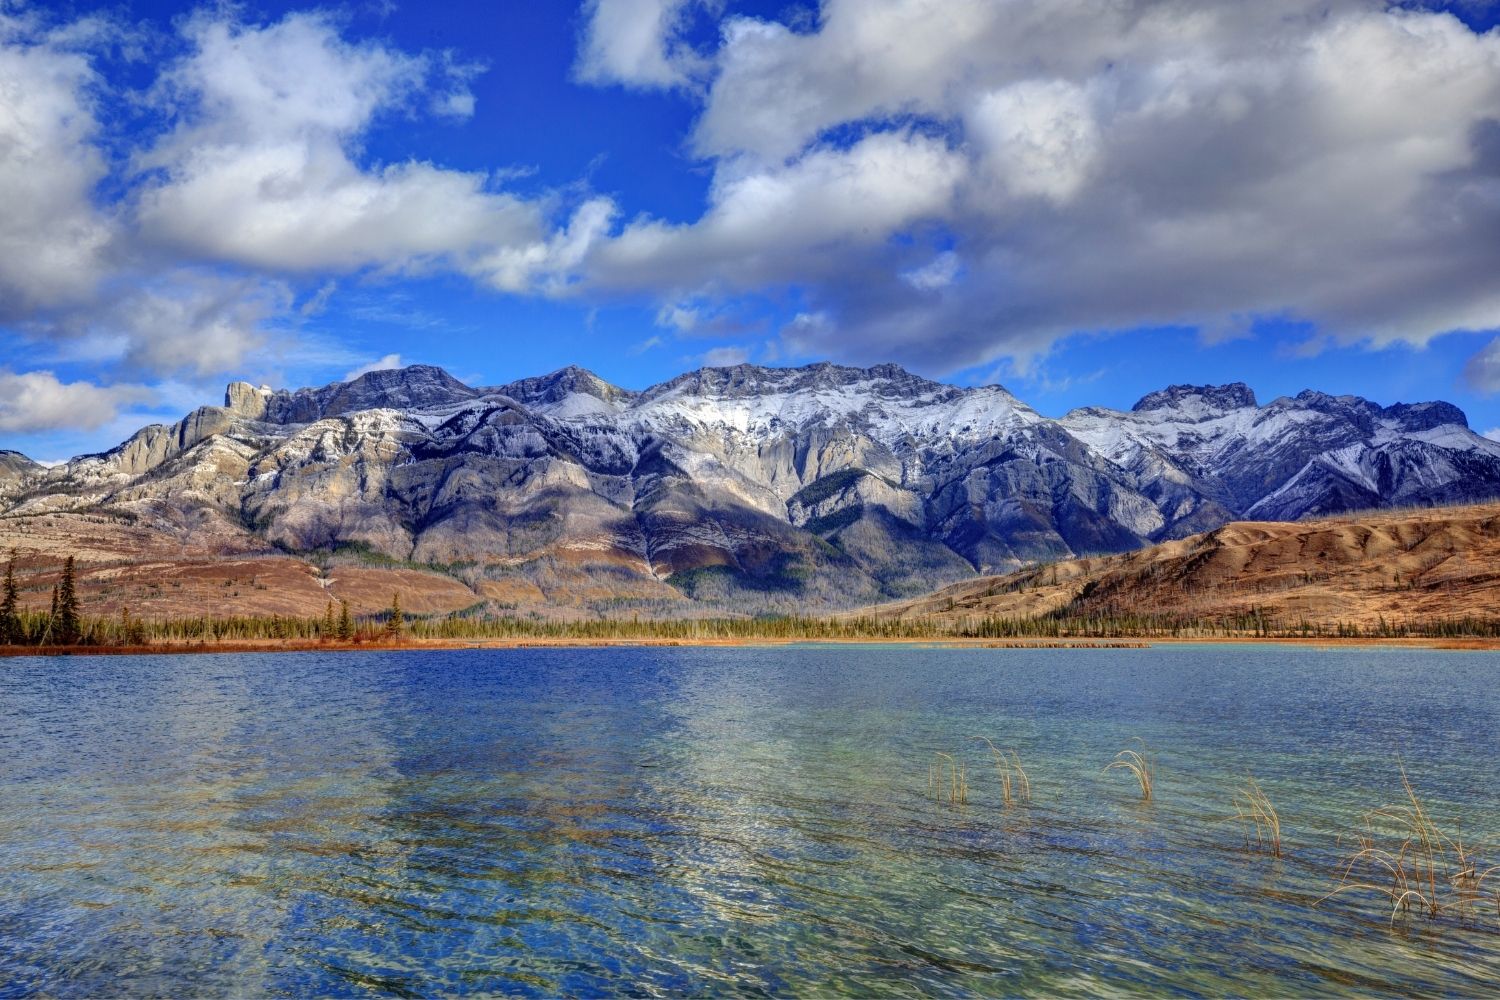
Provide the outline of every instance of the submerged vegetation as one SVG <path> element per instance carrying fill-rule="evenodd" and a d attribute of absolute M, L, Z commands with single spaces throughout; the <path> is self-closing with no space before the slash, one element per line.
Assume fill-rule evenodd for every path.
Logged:
<path fill-rule="evenodd" d="M 1320 903 L 1346 892 L 1368 892 L 1383 896 L 1391 903 L 1390 922 L 1418 914 L 1435 919 L 1449 914 L 1462 922 L 1474 918 L 1481 906 L 1489 905 L 1500 918 L 1500 865 L 1482 866 L 1477 859 L 1477 851 L 1441 828 L 1418 796 L 1403 764 L 1400 769 L 1405 803 L 1375 809 L 1366 814 L 1363 828 L 1352 837 L 1356 847 L 1342 866 L 1338 885 Z"/>
<path fill-rule="evenodd" d="M 1029 802 L 1031 797 L 1030 779 L 1021 764 L 1019 756 L 1014 750 L 1002 751 L 987 737 L 980 736 L 976 738 L 985 743 L 991 751 L 1000 785 L 1003 805 L 1009 806 L 1015 802 Z"/>
<path fill-rule="evenodd" d="M 964 805 L 968 803 L 970 790 L 968 762 L 960 756 L 935 750 L 929 766 L 928 793 L 941 801 L 945 800 L 951 805 Z M 987 737 L 980 736 L 975 739 L 986 744 L 993 756 L 1001 802 L 1004 807 L 1031 801 L 1030 781 L 1015 751 L 1002 751 Z"/>
<path fill-rule="evenodd" d="M 1126 749 L 1119 752 L 1111 763 L 1105 767 L 1105 771 L 1120 769 L 1130 772 L 1138 781 L 1143 801 L 1149 802 L 1153 799 L 1154 781 L 1154 763 L 1144 742 L 1138 740 L 1141 744 L 1141 750 Z"/>
<path fill-rule="evenodd" d="M 967 804 L 968 798 L 967 764 L 951 755 L 943 752 L 934 752 L 935 759 L 929 768 L 929 793 L 941 800 L 946 793 L 947 801 L 953 805 Z"/>
<path fill-rule="evenodd" d="M 1279 814 L 1268 796 L 1254 778 L 1247 776 L 1244 787 L 1234 793 L 1233 800 L 1237 819 L 1245 826 L 1247 843 L 1253 830 L 1256 849 L 1264 851 L 1278 858 L 1282 856 L 1281 824 Z"/>

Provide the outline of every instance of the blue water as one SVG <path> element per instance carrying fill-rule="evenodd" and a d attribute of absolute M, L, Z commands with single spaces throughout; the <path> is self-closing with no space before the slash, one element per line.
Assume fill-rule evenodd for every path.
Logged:
<path fill-rule="evenodd" d="M 1391 919 L 1390 902 L 1372 892 L 1346 892 L 1323 904 L 1365 810 L 1402 801 L 1398 754 L 1435 818 L 1469 844 L 1500 843 L 1498 655 L 1410 650 L 1175 647 L 1144 650 L 987 650 L 818 646 L 72 658 L 0 661 L 0 996 L 162 995 L 705 994 L 1478 994 L 1500 982 L 1500 918 L 1493 900 L 1438 918 Z M 1250 849 L 1229 799 L 1246 773 L 1258 779 L 1282 814 L 1283 858 Z M 1005 806 L 984 736 L 1017 753 L 1032 780 L 1032 801 Z M 1157 760 L 1156 797 L 1147 804 L 1129 775 L 1102 767 L 1139 737 Z M 968 767 L 968 803 L 930 794 L 931 767 L 943 751 Z"/>

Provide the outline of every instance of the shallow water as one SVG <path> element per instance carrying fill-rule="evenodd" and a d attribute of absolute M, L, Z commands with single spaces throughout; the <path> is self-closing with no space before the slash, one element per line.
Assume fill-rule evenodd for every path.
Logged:
<path fill-rule="evenodd" d="M 0 995 L 836 994 L 1478 994 L 1500 982 L 1500 920 L 1492 905 L 1467 918 L 1392 924 L 1382 898 L 1352 892 L 1318 906 L 1362 811 L 1401 798 L 1398 752 L 1434 813 L 1472 841 L 1500 842 L 1498 655 L 1398 650 L 1179 647 L 1145 650 L 982 650 L 823 646 L 790 648 L 537 650 L 7 660 L 0 664 Z M 1236 779 L 1253 772 L 1281 810 L 1287 853 L 1280 861 L 1247 849 L 1229 801 Z M 1005 809 L 981 734 L 1019 752 L 1033 782 L 1033 802 Z M 1158 760 L 1156 799 L 1145 805 L 1128 775 L 1101 769 L 1133 736 L 1146 739 Z M 928 794 L 935 751 L 967 757 L 971 801 L 959 809 Z"/>

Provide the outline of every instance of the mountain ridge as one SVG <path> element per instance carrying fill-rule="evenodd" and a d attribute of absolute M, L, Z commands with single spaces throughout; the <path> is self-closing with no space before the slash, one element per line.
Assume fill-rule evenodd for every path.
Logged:
<path fill-rule="evenodd" d="M 176 423 L 145 426 L 114 449 L 44 469 L 21 456 L 0 459 L 0 522 L 87 510 L 162 521 L 164 533 L 209 521 L 240 550 L 330 551 L 353 546 L 412 564 L 474 564 L 495 579 L 522 575 L 544 595 L 560 579 L 593 578 L 598 601 L 614 590 L 662 600 L 770 611 L 874 603 L 1031 562 L 1137 549 L 1247 518 L 1290 520 L 1353 509 L 1476 502 L 1500 496 L 1500 444 L 1474 435 L 1462 410 L 1443 402 L 1381 404 L 1311 390 L 1260 405 L 1248 385 L 1172 386 L 1144 396 L 1130 412 L 1084 407 L 1052 420 L 999 386 L 957 387 L 926 379 L 893 365 L 858 368 L 823 362 L 789 369 L 746 365 L 699 369 L 636 392 L 575 366 L 497 386 L 474 388 L 433 366 L 408 366 L 296 391 L 233 382 L 220 406 L 202 406 Z"/>

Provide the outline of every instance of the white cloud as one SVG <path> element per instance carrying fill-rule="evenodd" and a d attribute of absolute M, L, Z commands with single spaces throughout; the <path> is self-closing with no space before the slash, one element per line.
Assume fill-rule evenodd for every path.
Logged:
<path fill-rule="evenodd" d="M 139 195 L 137 216 L 144 237 L 158 244 L 221 261 L 274 272 L 410 268 L 440 263 L 461 268 L 476 257 L 544 244 L 550 234 L 539 206 L 492 189 L 486 174 L 448 170 L 416 161 L 362 167 L 353 159 L 361 138 L 380 116 L 404 112 L 433 87 L 445 90 L 444 107 L 462 110 L 468 89 L 449 80 L 428 80 L 447 65 L 371 43 L 346 43 L 326 14 L 294 13 L 273 24 L 258 27 L 201 14 L 184 28 L 193 52 L 163 74 L 158 99 L 177 114 L 177 126 L 140 160 L 140 168 L 160 173 Z"/>
<path fill-rule="evenodd" d="M 1496 427 L 1485 432 L 1483 436 L 1494 441 L 1500 442 L 1500 427 Z"/>
<path fill-rule="evenodd" d="M 1039 196 L 1062 204 L 1074 196 L 1085 184 L 1100 155 L 1101 135 L 1086 91 L 1065 80 L 1025 80 L 981 96 L 969 116 L 968 127 L 988 169 L 1009 194 L 1020 197 Z"/>
<path fill-rule="evenodd" d="M 345 374 L 344 381 L 351 381 L 371 372 L 399 369 L 405 366 L 404 362 L 399 354 L 392 353 L 358 367 Z"/>
<path fill-rule="evenodd" d="M 815 31 L 744 17 L 729 18 L 691 144 L 715 169 L 708 206 L 694 224 L 637 219 L 588 254 L 583 272 L 597 287 L 653 291 L 666 301 L 795 286 L 822 325 L 791 330 L 803 351 L 869 360 L 889 357 L 949 370 L 1006 358 L 1036 358 L 1069 333 L 1183 324 L 1222 334 L 1271 315 L 1307 321 L 1324 343 L 1421 343 L 1448 331 L 1500 328 L 1500 89 L 1500 33 L 1478 34 L 1449 14 L 1373 0 L 1200 0 L 1009 0 L 824 0 Z M 962 258 L 963 281 L 948 280 L 946 251 Z"/>
<path fill-rule="evenodd" d="M 616 214 L 616 207 L 610 199 L 600 197 L 587 200 L 575 210 L 566 227 L 533 242 L 498 246 L 475 254 L 464 266 L 465 272 L 499 290 L 516 293 L 535 292 L 557 295 L 565 294 L 577 281 L 576 269 L 595 245 L 605 238 Z"/>
<path fill-rule="evenodd" d="M 106 263 L 105 258 L 114 233 L 111 221 L 93 205 L 93 189 L 107 173 L 104 159 L 93 144 L 98 128 L 89 91 L 97 82 L 86 55 L 72 47 L 79 39 L 78 31 L 42 31 L 28 19 L 0 15 L 0 177 L 0 320 L 24 316 L 33 310 L 71 302 L 90 294 Z"/>
<path fill-rule="evenodd" d="M 703 4 L 703 0 L 587 0 L 583 13 L 584 23 L 576 72 L 581 81 L 599 84 L 616 84 L 644 88 L 668 88 L 686 85 L 706 68 L 706 60 L 691 49 L 682 39 L 680 34 L 692 9 Z"/>
<path fill-rule="evenodd" d="M 819 146 L 785 167 L 738 172 L 733 164 L 720 169 L 711 190 L 709 209 L 697 223 L 682 226 L 653 220 L 634 221 L 613 239 L 598 241 L 583 266 L 593 284 L 604 287 L 674 288 L 694 292 L 707 288 L 749 289 L 846 273 L 863 257 L 884 256 L 890 234 L 926 219 L 943 217 L 951 212 L 956 185 L 963 175 L 963 159 L 943 139 L 914 133 L 873 134 L 846 149 Z"/>
<path fill-rule="evenodd" d="M 0 369 L 0 431 L 26 433 L 59 429 L 94 430 L 111 422 L 123 405 L 150 401 L 154 397 L 150 389 L 139 385 L 100 386 L 87 382 L 61 382 L 50 370 L 18 373 Z"/>
<path fill-rule="evenodd" d="M 1219 337 L 1272 315 L 1309 323 L 1312 344 L 1422 342 L 1446 331 L 1500 329 L 1500 33 L 1477 34 L 1449 14 L 1377 0 L 1006 0 L 823 0 L 817 18 L 794 25 L 734 15 L 721 23 L 717 50 L 695 51 L 687 39 L 726 6 L 716 0 L 589 0 L 583 14 L 576 75 L 588 81 L 670 89 L 701 106 L 687 142 L 713 175 L 697 221 L 654 219 L 575 188 L 534 199 L 506 191 L 513 170 L 458 171 L 418 159 L 378 163 L 367 153 L 378 128 L 403 117 L 472 115 L 474 65 L 345 36 L 332 15 L 300 12 L 263 24 L 219 6 L 180 22 L 185 53 L 166 60 L 149 100 L 161 129 L 120 169 L 122 135 L 100 135 L 111 95 L 89 60 L 101 31 L 84 21 L 46 30 L 38 16 L 0 15 L 0 252 L 0 320 L 54 340 L 54 351 L 196 378 L 278 352 L 299 291 L 314 316 L 343 275 L 449 270 L 500 292 L 582 298 L 651 297 L 665 332 L 760 342 L 767 332 L 734 328 L 741 298 L 795 303 L 801 314 L 778 334 L 789 353 L 897 360 L 948 370 L 1009 358 L 1023 368 L 1064 335 L 1188 323 Z M 1500 385 L 1492 348 L 1470 362 L 1469 382 L 1490 392 Z"/>
<path fill-rule="evenodd" d="M 474 111 L 470 82 L 480 69 L 446 54 L 409 54 L 382 43 L 347 41 L 330 14 L 297 12 L 270 24 L 243 23 L 232 8 L 205 9 L 178 25 L 187 51 L 163 64 L 147 100 L 165 124 L 127 159 L 100 150 L 134 138 L 103 133 L 99 116 L 123 98 L 90 64 L 95 54 L 122 40 L 121 32 L 91 18 L 55 25 L 40 14 L 14 14 L 0 2 L 0 183 L 0 318 L 35 346 L 34 357 L 82 360 L 175 378 L 238 371 L 250 355 L 285 356 L 285 341 L 298 324 L 290 278 L 317 275 L 322 287 L 303 301 L 301 318 L 318 314 L 336 287 L 331 275 L 444 268 L 507 292 L 564 294 L 573 282 L 572 269 L 611 224 L 616 209 L 608 199 L 585 200 L 561 229 L 550 218 L 567 206 L 564 197 L 525 200 L 497 188 L 512 172 L 458 172 L 420 161 L 364 163 L 363 146 L 372 129 L 392 118 L 425 114 L 462 117 Z M 106 210 L 94 204 L 101 187 L 122 192 Z"/>

